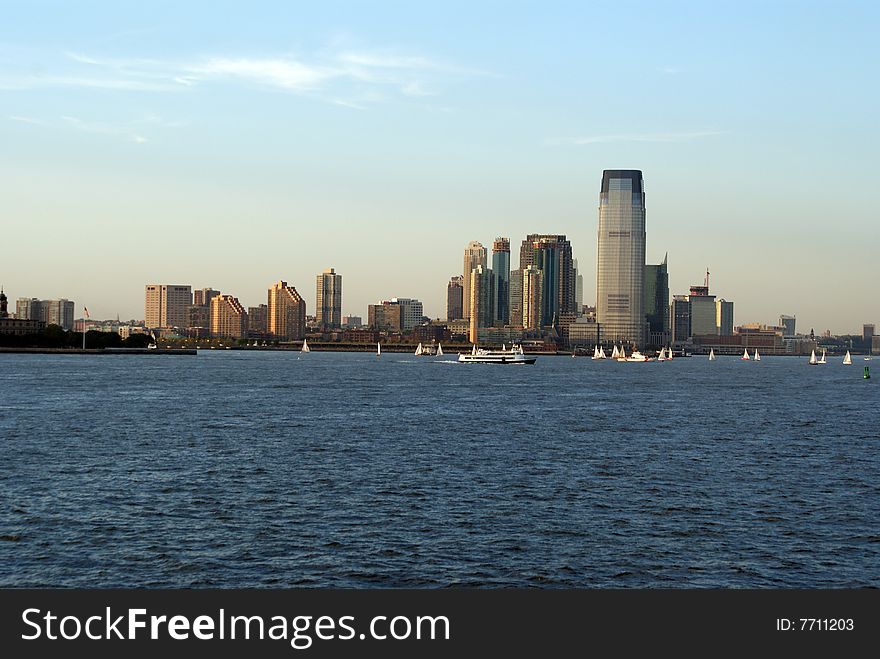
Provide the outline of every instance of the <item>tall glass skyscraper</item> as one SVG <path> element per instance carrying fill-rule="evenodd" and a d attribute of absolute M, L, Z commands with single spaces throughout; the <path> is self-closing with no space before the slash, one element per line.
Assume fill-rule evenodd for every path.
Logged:
<path fill-rule="evenodd" d="M 597 297 L 596 311 L 601 333 L 606 341 L 631 343 L 641 346 L 644 342 L 645 319 L 643 307 L 644 299 L 645 253 L 646 238 L 645 227 L 645 200 L 642 172 L 638 170 L 604 170 L 602 179 L 599 203 L 598 230 Z"/>
<path fill-rule="evenodd" d="M 495 279 L 495 305 L 494 316 L 496 324 L 506 325 L 510 323 L 509 301 L 510 291 L 510 240 L 505 237 L 497 237 L 493 243 L 492 266 Z"/>
<path fill-rule="evenodd" d="M 464 250 L 463 269 L 463 318 L 469 318 L 471 305 L 471 273 L 479 266 L 487 269 L 487 252 L 485 247 L 478 241 L 471 241 Z"/>

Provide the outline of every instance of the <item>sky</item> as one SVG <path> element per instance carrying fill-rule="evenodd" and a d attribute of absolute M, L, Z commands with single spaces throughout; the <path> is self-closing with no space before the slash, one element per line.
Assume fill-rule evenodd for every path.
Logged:
<path fill-rule="evenodd" d="M 735 303 L 735 323 L 776 323 L 780 314 L 797 315 L 799 331 L 860 333 L 862 322 L 879 322 L 877 209 L 871 196 L 876 177 L 880 6 L 872 2 L 238 2 L 116 2 L 0 2 L 0 282 L 9 297 L 68 298 L 88 307 L 92 318 L 143 318 L 144 284 L 163 283 L 212 287 L 237 296 L 246 307 L 266 302 L 267 287 L 281 278 L 301 291 L 314 314 L 316 274 L 331 266 L 343 275 L 343 314 L 366 316 L 366 305 L 395 297 L 419 297 L 430 317 L 444 316 L 448 277 L 461 274 L 463 250 L 469 241 L 510 236 L 515 267 L 520 241 L 529 233 L 566 233 L 584 278 L 584 303 L 595 303 L 597 204 L 602 169 L 642 169 L 647 207 L 647 262 L 659 263 L 668 252 L 671 294 L 685 293 L 710 270 L 711 292 Z"/>

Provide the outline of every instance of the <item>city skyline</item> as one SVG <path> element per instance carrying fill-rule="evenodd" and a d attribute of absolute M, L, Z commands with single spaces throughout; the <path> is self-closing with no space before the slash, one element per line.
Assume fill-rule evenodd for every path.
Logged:
<path fill-rule="evenodd" d="M 611 6 L 573 4 L 553 13 L 532 4 L 505 8 L 502 21 L 492 5 L 396 8 L 345 6 L 344 21 L 331 8 L 258 5 L 215 12 L 175 5 L 80 7 L 35 3 L 10 7 L 0 34 L 0 139 L 2 143 L 0 213 L 7 221 L 2 283 L 11 298 L 72 299 L 98 317 L 140 318 L 144 282 L 163 281 L 213 287 L 250 305 L 264 302 L 266 284 L 282 276 L 310 298 L 314 277 L 330 263 L 346 276 L 343 314 L 364 316 L 367 305 L 395 296 L 421 299 L 429 317 L 444 317 L 448 277 L 460 274 L 462 246 L 508 235 L 515 244 L 529 233 L 566 234 L 585 280 L 583 304 L 595 305 L 597 183 L 603 169 L 630 168 L 644 171 L 648 201 L 647 263 L 659 263 L 668 252 L 670 294 L 685 294 L 710 266 L 714 287 L 735 301 L 738 321 L 775 323 L 780 314 L 797 315 L 799 327 L 846 334 L 880 318 L 872 283 L 876 277 L 872 208 L 850 191 L 870 189 L 878 137 L 872 121 L 877 102 L 870 66 L 877 7 L 854 2 L 827 7 L 738 3 L 736 7 L 635 5 L 640 20 L 621 25 Z M 583 40 L 583 27 L 599 23 L 609 29 Z M 488 21 L 495 25 L 491 47 L 482 34 Z"/>

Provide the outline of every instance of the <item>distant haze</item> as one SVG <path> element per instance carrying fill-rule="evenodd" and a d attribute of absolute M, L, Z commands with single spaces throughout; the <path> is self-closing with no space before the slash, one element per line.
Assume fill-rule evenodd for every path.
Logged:
<path fill-rule="evenodd" d="M 879 322 L 875 161 L 880 146 L 876 76 L 878 8 L 872 3 L 649 3 L 614 4 L 386 3 L 247 3 L 212 11 L 201 3 L 11 3 L 0 26 L 0 199 L 3 253 L 0 281 L 10 298 L 70 298 L 97 318 L 143 318 L 145 283 L 189 284 L 234 294 L 247 306 L 266 302 L 266 289 L 280 278 L 297 287 L 314 315 L 316 274 L 331 266 L 343 275 L 343 313 L 366 317 L 366 305 L 396 296 L 420 298 L 429 316 L 444 316 L 448 277 L 460 274 L 466 243 L 509 236 L 514 268 L 521 240 L 529 233 L 566 233 L 584 277 L 584 303 L 595 304 L 597 199 L 603 168 L 642 169 L 647 203 L 647 259 L 658 264 L 668 251 L 671 294 L 684 293 L 710 270 L 711 293 L 735 302 L 735 322 L 776 322 L 781 313 L 796 315 L 798 331 L 861 333 L 862 322 Z"/>

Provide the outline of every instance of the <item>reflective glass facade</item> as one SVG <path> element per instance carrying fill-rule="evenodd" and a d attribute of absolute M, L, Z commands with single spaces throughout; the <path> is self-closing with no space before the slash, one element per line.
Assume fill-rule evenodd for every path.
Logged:
<path fill-rule="evenodd" d="M 603 176 L 599 204 L 597 276 L 597 317 L 604 340 L 643 345 L 645 318 L 644 314 L 645 236 L 645 199 L 641 170 L 605 170 Z"/>

